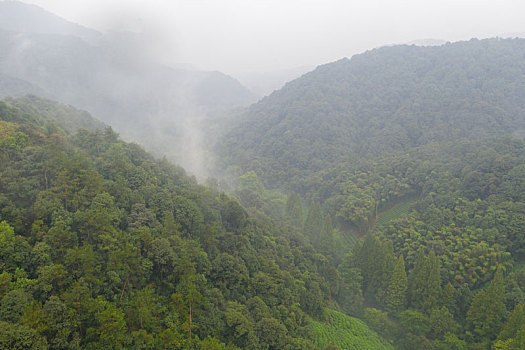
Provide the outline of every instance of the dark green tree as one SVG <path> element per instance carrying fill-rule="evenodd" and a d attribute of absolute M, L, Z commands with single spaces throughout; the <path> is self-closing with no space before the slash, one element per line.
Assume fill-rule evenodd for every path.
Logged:
<path fill-rule="evenodd" d="M 436 256 L 433 249 L 427 257 L 425 256 L 422 247 L 418 252 L 414 265 L 414 269 L 411 271 L 409 289 L 410 301 L 410 305 L 415 308 L 429 314 L 433 308 L 437 306 L 440 302 L 441 294 L 441 287 L 440 266 L 439 257 Z"/>
<path fill-rule="evenodd" d="M 494 345 L 494 349 L 521 349 L 525 348 L 525 303 L 519 303 L 514 309 L 510 315 L 505 323 L 501 332 L 499 333 L 497 342 Z"/>
<path fill-rule="evenodd" d="M 487 288 L 480 290 L 475 296 L 467 313 L 467 324 L 472 333 L 477 340 L 494 340 L 502 328 L 507 310 L 505 304 L 505 292 L 503 280 L 503 272 L 500 267 L 495 274 L 493 279 Z"/>
<path fill-rule="evenodd" d="M 308 213 L 305 222 L 304 221 L 303 233 L 310 241 L 310 242 L 314 244 L 318 242 L 320 236 L 323 229 L 323 217 L 322 213 L 321 208 L 318 202 L 312 201 L 310 205 Z"/>
<path fill-rule="evenodd" d="M 325 218 L 323 228 L 320 235 L 318 240 L 317 245 L 319 251 L 326 256 L 332 256 L 335 248 L 334 237 L 334 230 L 331 217 L 328 213 Z"/>
<path fill-rule="evenodd" d="M 397 314 L 406 309 L 407 303 L 406 299 L 408 286 L 408 283 L 403 255 L 400 255 L 398 258 L 391 277 L 386 294 L 385 303 L 385 307 L 388 312 L 392 314 Z"/>
<path fill-rule="evenodd" d="M 298 228 L 302 227 L 303 223 L 303 215 L 302 200 L 299 194 L 292 193 L 288 195 L 286 205 L 286 216 L 290 219 L 292 224 Z"/>

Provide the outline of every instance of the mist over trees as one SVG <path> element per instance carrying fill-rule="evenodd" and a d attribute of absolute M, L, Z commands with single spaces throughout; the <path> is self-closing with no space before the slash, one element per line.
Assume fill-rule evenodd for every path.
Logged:
<path fill-rule="evenodd" d="M 6 20 L 0 22 L 0 74 L 2 78 L 0 85 L 0 96 L 22 96 L 29 93 L 49 98 L 84 109 L 116 128 L 126 139 L 139 142 L 158 156 L 167 155 L 170 159 L 189 167 L 197 175 L 205 178 L 207 174 L 206 165 L 211 161 L 204 150 L 207 142 L 201 132 L 207 117 L 234 107 L 246 105 L 255 100 L 255 95 L 233 78 L 222 73 L 173 68 L 157 63 L 134 40 L 133 33 L 108 36 L 66 21 L 40 8 L 18 2 L 0 2 L 0 16 Z"/>
<path fill-rule="evenodd" d="M 286 202 L 287 217 L 297 217 L 297 197 L 310 204 L 304 215 L 303 233 L 313 246 L 331 259 L 339 274 L 338 291 L 333 294 L 342 310 L 365 320 L 376 331 L 402 349 L 488 348 L 492 345 L 515 349 L 521 338 L 518 331 L 504 343 L 500 334 L 509 313 L 523 301 L 524 215 L 521 188 L 525 149 L 523 140 L 524 120 L 525 67 L 522 58 L 525 52 L 525 39 L 489 39 L 455 43 L 434 47 L 398 46 L 381 48 L 319 67 L 250 107 L 227 130 L 218 145 L 226 173 L 250 171 L 267 193 L 275 187 L 290 193 Z M 325 214 L 334 219 L 332 236 L 325 236 L 322 219 Z"/>
<path fill-rule="evenodd" d="M 525 39 L 472 40 L 429 47 L 403 45 L 379 48 L 319 67 L 245 109 L 255 96 L 227 74 L 166 67 L 137 52 L 129 33 L 110 37 L 66 21 L 39 8 L 16 2 L 0 2 L 0 115 L 0 349 L 521 349 L 525 347 Z M 215 175 L 199 183 L 194 175 L 202 179 L 213 167 Z"/>

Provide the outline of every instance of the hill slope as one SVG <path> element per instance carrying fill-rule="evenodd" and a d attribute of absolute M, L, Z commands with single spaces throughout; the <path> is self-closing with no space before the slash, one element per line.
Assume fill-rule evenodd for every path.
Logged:
<path fill-rule="evenodd" d="M 58 102 L 41 98 L 33 95 L 29 95 L 19 98 L 6 98 L 4 101 L 10 106 L 15 107 L 23 113 L 33 116 L 37 116 L 41 125 L 47 122 L 55 123 L 56 127 L 62 128 L 69 133 L 74 133 L 81 129 L 85 129 L 91 131 L 102 130 L 108 126 L 103 123 L 85 111 L 81 111 L 71 106 L 58 103 Z"/>
<path fill-rule="evenodd" d="M 180 169 L 163 160 L 159 162 L 135 144 L 123 143 L 110 128 L 91 132 L 83 129 L 72 135 L 59 125 L 53 128 L 47 122 L 65 113 L 80 122 L 82 112 L 49 101 L 20 99 L 7 104 L 0 101 L 0 347 L 41 349 L 56 348 L 115 349 L 119 348 L 176 349 L 315 349 L 310 320 L 321 315 L 330 297 L 330 289 L 323 273 L 327 268 L 325 258 L 297 239 L 289 239 L 289 229 L 251 218 L 235 199 L 198 185 Z"/>
<path fill-rule="evenodd" d="M 456 43 L 435 47 L 397 46 L 378 49 L 320 67 L 264 99 L 236 117 L 236 123 L 224 137 L 220 146 L 227 170 L 241 174 L 237 191 L 244 202 L 264 211 L 264 184 L 289 192 L 285 214 L 294 217 L 313 246 L 331 259 L 340 277 L 333 300 L 344 312 L 363 317 L 373 329 L 384 335 L 399 349 L 430 349 L 489 348 L 493 345 L 517 347 L 524 330 L 511 324 L 523 315 L 525 276 L 521 270 L 512 268 L 525 257 L 525 143 L 523 139 L 525 118 L 525 41 L 492 39 Z M 345 237 L 354 237 L 353 232 L 363 239 L 343 241 Z M 307 211 L 302 210 L 305 196 L 310 205 Z"/>
<path fill-rule="evenodd" d="M 231 155 L 229 164 L 239 165 L 245 169 L 253 169 L 267 181 L 279 185 L 297 182 L 315 172 L 332 166 L 338 162 L 405 151 L 416 146 L 476 138 L 505 133 L 522 134 L 525 128 L 525 40 L 519 39 L 507 40 L 489 39 L 454 43 L 436 47 L 398 46 L 381 48 L 322 66 L 298 79 L 253 106 L 238 118 L 238 123 L 223 139 L 223 156 Z"/>

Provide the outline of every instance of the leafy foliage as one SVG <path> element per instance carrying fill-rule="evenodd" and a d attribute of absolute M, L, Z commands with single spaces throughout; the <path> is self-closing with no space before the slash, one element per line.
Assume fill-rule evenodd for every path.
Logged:
<path fill-rule="evenodd" d="M 525 166 L 524 119 L 525 69 L 522 58 L 525 53 L 525 40 L 474 40 L 435 47 L 398 46 L 381 48 L 322 66 L 287 85 L 242 113 L 217 146 L 227 173 L 250 173 L 264 188 L 276 188 L 290 194 L 286 213 L 288 221 L 299 217 L 297 208 L 291 216 L 296 195 L 310 203 L 302 231 L 314 248 L 326 256 L 339 274 L 339 284 L 331 283 L 331 303 L 345 312 L 365 319 L 372 328 L 389 339 L 400 349 L 420 349 L 512 348 L 521 342 L 519 327 L 512 326 L 498 338 L 509 313 L 525 300 L 525 279 L 520 267 L 525 256 Z M 329 214 L 333 235 L 328 237 L 323 227 Z"/>
<path fill-rule="evenodd" d="M 368 328 L 362 321 L 345 315 L 336 311 L 330 310 L 328 313 L 328 318 L 327 322 L 321 322 L 315 321 L 311 323 L 315 331 L 315 343 L 318 349 L 325 349 L 330 344 L 335 344 L 341 349 L 394 349 L 391 345 L 387 343 L 373 331 Z"/>
<path fill-rule="evenodd" d="M 525 39 L 503 40 L 499 39 L 473 40 L 466 42 L 451 43 L 434 47 L 402 46 L 384 47 L 322 66 L 296 80 L 249 108 L 223 140 L 224 149 L 223 156 L 246 171 L 253 170 L 268 183 L 287 187 L 304 192 L 319 182 L 316 173 L 342 162 L 355 162 L 362 158 L 407 150 L 422 145 L 455 141 L 462 139 L 478 139 L 490 135 L 515 132 L 519 134 L 525 126 L 521 116 L 525 107 L 523 96 L 525 89 L 523 54 Z"/>
<path fill-rule="evenodd" d="M 36 349 L 84 348 L 88 349 L 155 348 L 192 349 L 282 349 L 313 348 L 310 319 L 320 316 L 339 280 L 335 268 L 309 245 L 291 239 L 288 231 L 273 224 L 250 216 L 239 204 L 236 199 L 199 185 L 181 169 L 164 160 L 156 160 L 136 145 L 122 142 L 111 129 L 91 131 L 80 129 L 73 135 L 59 126 L 51 130 L 47 120 L 70 109 L 54 104 L 25 105 L 25 99 L 15 102 L 20 108 L 0 102 L 0 131 L 3 143 L 13 135 L 18 135 L 9 151 L 1 154 L 0 173 L 0 343 L 7 348 L 19 348 L 23 344 Z M 244 201 L 251 197 L 253 179 L 247 178 Z M 284 210 L 285 200 L 278 202 Z M 44 105 L 51 109 L 40 112 Z"/>

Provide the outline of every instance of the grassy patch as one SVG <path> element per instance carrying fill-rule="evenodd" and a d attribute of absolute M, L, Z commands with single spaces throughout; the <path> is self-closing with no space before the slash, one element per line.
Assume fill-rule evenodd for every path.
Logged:
<path fill-rule="evenodd" d="M 315 335 L 315 343 L 319 349 L 323 349 L 330 343 L 336 344 L 341 349 L 350 350 L 354 349 L 358 350 L 363 349 L 393 349 L 393 347 L 377 334 L 373 331 L 363 322 L 357 319 L 333 310 L 328 310 L 329 320 L 327 323 L 314 321 L 311 322 Z"/>
<path fill-rule="evenodd" d="M 407 200 L 396 205 L 390 209 L 385 211 L 386 212 L 381 213 L 376 223 L 376 227 L 387 224 L 387 223 L 400 217 L 403 215 L 408 215 L 411 211 L 417 201 L 417 198 L 411 198 Z"/>
<path fill-rule="evenodd" d="M 336 241 L 341 243 L 345 245 L 345 247 L 349 249 L 353 247 L 358 240 L 357 236 L 354 234 L 350 232 L 345 232 L 337 231 L 335 237 Z"/>

